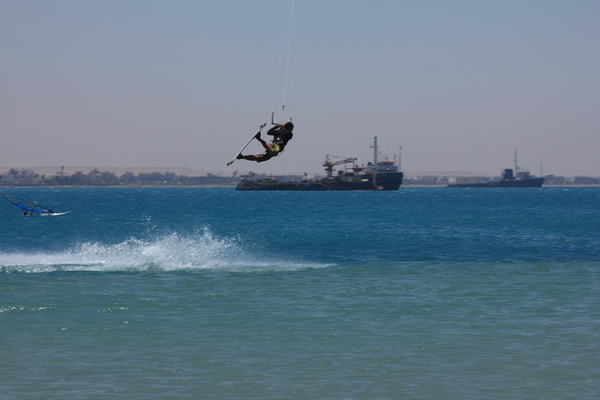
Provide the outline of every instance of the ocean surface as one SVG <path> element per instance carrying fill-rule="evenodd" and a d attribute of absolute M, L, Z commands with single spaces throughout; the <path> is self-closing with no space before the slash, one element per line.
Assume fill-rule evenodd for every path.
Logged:
<path fill-rule="evenodd" d="M 239 192 L 231 188 L 0 188 L 0 192 L 35 201 L 56 211 L 73 211 L 65 216 L 24 216 L 8 201 L 0 202 L 0 394 L 1 400 L 58 399 L 595 399 L 600 398 L 600 188 L 482 189 L 419 188 L 403 187 L 398 192 Z"/>

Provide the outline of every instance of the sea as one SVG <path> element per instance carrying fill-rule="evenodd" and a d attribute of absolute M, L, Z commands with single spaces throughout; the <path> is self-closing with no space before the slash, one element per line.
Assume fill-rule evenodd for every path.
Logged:
<path fill-rule="evenodd" d="M 358 192 L 281 192 L 237 191 L 233 188 L 186 187 L 20 188 L 4 187 L 0 191 L 69 214 L 60 216 L 23 216 L 19 209 L 0 197 L 0 396 L 1 400 L 58 399 L 468 399 L 600 399 L 600 187 L 549 187 L 525 189 L 402 187 L 398 191 Z"/>

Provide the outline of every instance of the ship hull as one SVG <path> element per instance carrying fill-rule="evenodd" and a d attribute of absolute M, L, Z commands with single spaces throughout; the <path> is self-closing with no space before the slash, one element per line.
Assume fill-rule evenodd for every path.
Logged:
<path fill-rule="evenodd" d="M 283 191 L 365 191 L 384 190 L 389 191 L 398 190 L 402 184 L 403 176 L 402 172 L 395 173 L 369 174 L 362 175 L 360 179 L 346 181 L 340 178 L 327 178 L 314 181 L 292 182 L 282 182 L 269 180 L 257 181 L 244 180 L 237 185 L 236 190 L 260 190 Z"/>
<path fill-rule="evenodd" d="M 482 183 L 460 184 L 452 184 L 446 187 L 458 187 L 462 188 L 471 187 L 482 188 L 480 187 L 487 188 L 537 188 L 542 187 L 545 179 L 543 178 L 530 178 L 526 179 L 517 179 L 509 180 L 505 179 L 498 181 Z"/>

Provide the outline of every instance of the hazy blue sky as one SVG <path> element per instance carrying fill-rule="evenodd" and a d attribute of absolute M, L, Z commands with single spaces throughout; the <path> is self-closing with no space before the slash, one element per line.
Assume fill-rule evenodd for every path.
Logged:
<path fill-rule="evenodd" d="M 0 93 L 0 166 L 188 167 L 216 172 L 318 172 L 326 154 L 370 160 L 372 137 L 377 134 L 382 153 L 392 158 L 402 146 L 402 168 L 407 171 L 470 171 L 494 174 L 513 164 L 513 150 L 518 147 L 520 165 L 539 175 L 541 161 L 546 175 L 600 175 L 600 0 L 411 0 L 296 0 L 292 19 L 293 0 L 213 0 L 199 1 L 97 0 L 0 0 Z M 295 136 L 283 155 L 262 165 L 242 160 L 227 168 L 225 164 L 262 122 L 270 122 L 272 110 L 279 121 L 292 117 L 296 125 Z M 290 47 L 288 43 L 292 20 L 294 28 Z M 259 145 L 253 143 L 249 152 L 259 152 Z"/>

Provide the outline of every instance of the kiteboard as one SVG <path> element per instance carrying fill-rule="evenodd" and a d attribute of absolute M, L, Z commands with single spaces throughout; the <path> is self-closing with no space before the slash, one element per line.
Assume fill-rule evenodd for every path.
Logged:
<path fill-rule="evenodd" d="M 253 135 L 244 145 L 236 154 L 234 159 L 228 162 L 227 165 L 228 166 L 232 165 L 237 159 L 237 156 L 242 153 L 245 148 L 255 139 L 256 135 L 262 131 L 262 130 L 266 125 L 266 123 L 263 123 L 260 127 L 257 133 L 253 134 Z"/>

